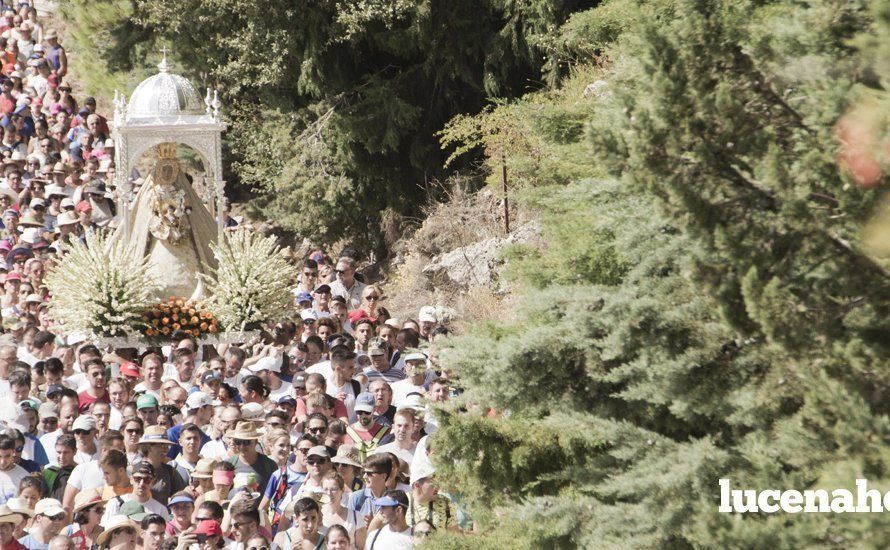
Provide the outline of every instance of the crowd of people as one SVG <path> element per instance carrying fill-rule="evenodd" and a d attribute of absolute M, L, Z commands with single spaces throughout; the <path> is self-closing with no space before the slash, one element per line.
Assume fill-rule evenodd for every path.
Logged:
<path fill-rule="evenodd" d="M 297 313 L 251 341 L 211 346 L 177 334 L 167 346 L 111 349 L 59 331 L 50 316 L 44 275 L 64 252 L 64 243 L 110 225 L 115 220 L 113 141 L 92 97 L 77 102 L 67 81 L 67 56 L 56 32 L 45 28 L 28 2 L 20 2 L 0 17 L 0 132 L 0 224 L 0 314 L 4 333 L 0 337 L 0 550 L 123 548 L 198 550 L 229 548 L 238 550 L 291 549 L 408 549 L 431 532 L 468 530 L 471 524 L 451 497 L 439 491 L 429 436 L 439 427 L 429 404 L 446 402 L 456 390 L 447 373 L 439 370 L 432 343 L 447 332 L 435 307 L 422 307 L 414 319 L 394 319 L 383 305 L 383 288 L 363 281 L 353 257 L 331 258 L 319 250 L 297 260 L 300 269 L 293 293 Z"/>

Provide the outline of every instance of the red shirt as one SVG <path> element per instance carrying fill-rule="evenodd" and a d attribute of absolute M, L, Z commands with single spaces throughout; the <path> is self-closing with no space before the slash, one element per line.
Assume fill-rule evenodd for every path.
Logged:
<path fill-rule="evenodd" d="M 376 422 L 372 423 L 370 430 L 366 430 L 357 422 L 349 426 L 361 439 L 366 442 L 371 440 L 385 427 Z M 354 441 L 348 430 L 343 443 L 350 444 L 356 444 L 361 442 Z"/>
<path fill-rule="evenodd" d="M 88 412 L 90 406 L 95 402 L 99 402 L 110 403 L 108 392 L 106 390 L 103 396 L 97 398 L 92 396 L 91 396 L 86 390 L 78 394 L 79 404 L 79 412 L 82 414 Z"/>
<path fill-rule="evenodd" d="M 8 543 L 0 546 L 0 550 L 27 550 L 25 546 L 24 546 L 15 539 L 14 538 Z"/>

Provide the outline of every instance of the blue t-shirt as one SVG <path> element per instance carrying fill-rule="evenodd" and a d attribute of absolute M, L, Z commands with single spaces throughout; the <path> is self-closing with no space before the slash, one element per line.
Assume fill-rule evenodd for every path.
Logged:
<path fill-rule="evenodd" d="M 29 534 L 17 540 L 19 543 L 29 550 L 48 550 L 50 544 L 46 543 L 41 543 L 36 540 L 31 534 Z"/>

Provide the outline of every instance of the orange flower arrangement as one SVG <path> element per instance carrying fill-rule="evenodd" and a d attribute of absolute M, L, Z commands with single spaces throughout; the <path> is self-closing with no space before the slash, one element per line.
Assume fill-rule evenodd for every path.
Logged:
<path fill-rule="evenodd" d="M 182 297 L 172 297 L 167 300 L 150 306 L 143 315 L 144 326 L 143 331 L 144 336 L 163 338 L 180 331 L 189 336 L 198 337 L 219 332 L 218 322 L 211 313 L 201 309 L 199 304 Z"/>

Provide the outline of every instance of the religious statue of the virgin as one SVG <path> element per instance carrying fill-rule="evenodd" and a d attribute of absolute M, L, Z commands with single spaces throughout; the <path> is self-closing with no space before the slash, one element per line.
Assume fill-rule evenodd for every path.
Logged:
<path fill-rule="evenodd" d="M 209 269 L 217 267 L 210 246 L 217 239 L 217 229 L 215 221 L 188 180 L 175 156 L 177 146 L 173 143 L 163 143 L 156 146 L 157 156 L 156 164 L 139 189 L 125 223 L 117 229 L 116 238 L 124 238 L 136 252 L 149 258 L 151 273 L 162 286 L 162 297 L 177 296 L 200 298 L 204 287 L 198 274 L 208 274 Z"/>

